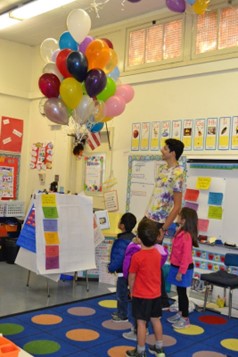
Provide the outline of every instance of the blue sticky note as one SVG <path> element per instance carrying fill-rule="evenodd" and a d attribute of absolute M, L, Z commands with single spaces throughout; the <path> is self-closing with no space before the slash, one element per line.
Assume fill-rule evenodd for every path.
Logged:
<path fill-rule="evenodd" d="M 220 206 L 222 205 L 223 197 L 223 193 L 215 192 L 210 192 L 209 195 L 208 200 L 208 204 L 211 205 L 215 205 Z"/>

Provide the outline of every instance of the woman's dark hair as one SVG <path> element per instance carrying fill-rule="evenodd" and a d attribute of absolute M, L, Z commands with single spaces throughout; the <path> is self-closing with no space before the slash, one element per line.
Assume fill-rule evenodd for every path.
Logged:
<path fill-rule="evenodd" d="M 192 238 L 192 242 L 194 247 L 199 247 L 198 240 L 198 218 L 197 213 L 196 211 L 192 209 L 187 207 L 183 207 L 180 212 L 180 217 L 185 220 L 185 224 L 184 222 L 182 229 L 183 230 L 186 232 L 190 233 L 190 234 Z"/>
<path fill-rule="evenodd" d="M 170 138 L 165 140 L 165 143 L 168 147 L 170 151 L 170 152 L 174 151 L 176 156 L 176 160 L 180 160 L 179 159 L 182 154 L 184 149 L 184 145 L 183 142 L 177 139 Z"/>

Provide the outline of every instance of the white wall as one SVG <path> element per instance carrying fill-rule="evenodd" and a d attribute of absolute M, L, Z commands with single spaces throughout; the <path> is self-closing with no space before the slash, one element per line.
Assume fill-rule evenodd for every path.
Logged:
<path fill-rule="evenodd" d="M 131 123 L 146 121 L 205 118 L 216 116 L 229 116 L 238 115 L 237 104 L 237 86 L 238 80 L 237 59 L 229 59 L 221 61 L 192 65 L 186 67 L 169 69 L 126 76 L 122 73 L 121 82 L 133 84 L 135 96 L 132 102 L 128 103 L 123 114 L 109 122 L 107 126 L 114 128 L 114 134 L 112 158 L 112 168 L 107 167 L 107 175 L 111 170 L 118 181 L 117 187 L 119 200 L 119 209 L 122 213 L 125 209 L 127 180 L 127 161 L 131 145 Z M 82 185 L 83 170 L 82 161 L 78 161 L 72 154 L 72 139 L 67 136 L 67 131 L 65 127 L 59 128 L 51 125 L 51 122 L 39 114 L 39 100 L 42 95 L 38 88 L 38 80 L 44 65 L 40 57 L 39 48 L 32 48 L 5 41 L 0 41 L 1 48 L 0 69 L 0 100 L 1 114 L 24 119 L 24 136 L 22 153 L 19 198 L 28 202 L 29 198 L 33 191 L 42 188 L 39 182 L 37 170 L 29 170 L 31 144 L 38 141 L 43 142 L 54 141 L 54 156 L 53 169 L 46 172 L 46 183 L 44 187 L 48 188 L 56 173 L 60 175 L 60 186 L 64 186 L 66 192 L 70 190 L 76 192 L 81 189 Z M 101 30 L 94 36 L 107 37 L 113 42 L 121 62 L 124 57 L 125 32 L 120 25 L 117 30 L 110 32 Z M 234 151 L 226 155 L 238 155 Z M 197 154 L 206 156 L 206 151 Z M 209 151 L 209 155 L 218 153 Z M 99 150 L 105 151 L 105 147 Z M 119 66 L 122 68 L 122 61 Z M 108 164 L 110 167 L 111 159 Z"/>

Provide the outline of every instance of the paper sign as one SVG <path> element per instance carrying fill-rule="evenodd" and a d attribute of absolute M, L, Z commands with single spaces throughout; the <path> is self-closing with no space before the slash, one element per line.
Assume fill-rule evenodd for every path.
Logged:
<path fill-rule="evenodd" d="M 58 212 L 56 207 L 42 207 L 42 208 L 44 215 L 45 218 L 56 218 L 54 219 L 58 218 Z"/>
<path fill-rule="evenodd" d="M 197 201 L 197 200 L 199 196 L 199 191 L 194 189 L 186 189 L 185 195 L 184 198 L 186 201 Z"/>
<path fill-rule="evenodd" d="M 49 207 L 56 206 L 56 195 L 54 194 L 43 194 L 41 198 L 42 202 L 42 206 L 44 207 L 48 206 Z"/>
<path fill-rule="evenodd" d="M 44 234 L 46 245 L 57 244 L 61 243 L 60 242 L 59 239 L 58 232 L 45 232 Z"/>
<path fill-rule="evenodd" d="M 222 219 L 222 207 L 220 206 L 209 206 L 208 213 L 208 218 L 220 220 Z"/>
<path fill-rule="evenodd" d="M 188 208 L 190 208 L 196 211 L 198 210 L 198 204 L 193 202 L 185 202 L 185 205 L 184 206 Z"/>
<path fill-rule="evenodd" d="M 202 190 L 208 190 L 210 186 L 211 182 L 211 177 L 198 177 L 197 180 L 196 184 L 196 188 Z"/>
<path fill-rule="evenodd" d="M 223 198 L 223 194 L 218 192 L 209 192 L 208 204 L 211 205 L 216 205 L 221 206 L 222 204 Z"/>
<path fill-rule="evenodd" d="M 198 230 L 203 232 L 207 232 L 209 224 L 209 220 L 207 219 L 198 219 Z"/>
<path fill-rule="evenodd" d="M 44 231 L 52 232 L 57 231 L 58 231 L 58 220 L 54 219 L 44 219 L 43 222 Z"/>

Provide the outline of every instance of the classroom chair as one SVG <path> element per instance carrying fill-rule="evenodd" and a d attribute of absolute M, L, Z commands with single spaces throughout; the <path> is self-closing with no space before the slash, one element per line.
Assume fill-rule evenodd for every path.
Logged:
<path fill-rule="evenodd" d="M 201 278 L 205 283 L 206 288 L 205 289 L 204 304 L 203 309 L 205 312 L 207 300 L 210 287 L 216 286 L 224 288 L 224 297 L 226 297 L 226 289 L 229 289 L 228 312 L 229 319 L 231 317 L 232 305 L 232 292 L 233 290 L 238 288 L 238 275 L 236 275 L 230 272 L 232 266 L 233 267 L 238 267 L 238 254 L 234 254 L 228 253 L 225 255 L 225 259 L 224 263 L 226 267 L 226 270 L 220 270 L 216 272 L 210 273 L 201 274 Z"/>

